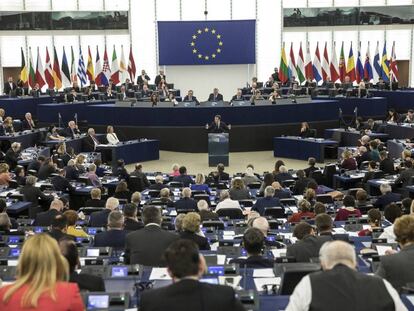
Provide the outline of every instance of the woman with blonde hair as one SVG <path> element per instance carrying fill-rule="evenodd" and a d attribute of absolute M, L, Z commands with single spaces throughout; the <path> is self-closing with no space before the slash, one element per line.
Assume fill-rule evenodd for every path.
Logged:
<path fill-rule="evenodd" d="M 67 282 L 69 278 L 69 271 L 68 262 L 61 254 L 56 240 L 51 237 L 47 234 L 38 234 L 31 237 L 24 243 L 17 267 L 17 278 L 14 283 L 0 288 L 0 310 L 51 310 L 58 311 L 69 310 L 71 311 L 84 310 L 84 306 L 79 291 L 77 284 Z"/>
<path fill-rule="evenodd" d="M 200 228 L 201 222 L 201 218 L 199 214 L 195 212 L 188 212 L 182 220 L 182 231 L 178 234 L 180 234 L 180 238 L 192 240 L 194 242 L 198 245 L 200 250 L 210 250 L 210 246 L 207 239 L 202 234 Z"/>
<path fill-rule="evenodd" d="M 108 125 L 107 128 L 107 133 L 106 138 L 108 142 L 109 145 L 115 145 L 119 143 L 120 142 L 116 134 L 112 125 Z"/>
<path fill-rule="evenodd" d="M 180 165 L 176 163 L 175 162 L 172 166 L 172 173 L 170 173 L 170 176 L 174 176 L 173 177 L 181 175 L 180 174 L 179 170 L 180 166 Z"/>
<path fill-rule="evenodd" d="M 0 163 L 0 186 L 8 186 L 10 181 L 12 180 L 11 176 L 9 172 L 9 165 L 5 163 Z"/>
<path fill-rule="evenodd" d="M 209 185 L 205 184 L 205 179 L 204 174 L 198 173 L 196 176 L 195 180 L 195 184 L 192 184 L 190 188 L 191 188 L 192 191 L 205 191 L 206 193 L 210 193 Z"/>

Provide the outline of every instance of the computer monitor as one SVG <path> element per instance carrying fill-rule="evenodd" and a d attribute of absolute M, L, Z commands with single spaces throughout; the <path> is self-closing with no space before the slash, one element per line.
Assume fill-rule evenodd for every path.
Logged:
<path fill-rule="evenodd" d="M 111 269 L 111 277 L 124 277 L 128 276 L 128 267 L 124 266 L 113 266 Z"/>
<path fill-rule="evenodd" d="M 89 295 L 87 301 L 87 309 L 89 310 L 100 309 L 104 309 L 109 308 L 109 295 Z"/>
<path fill-rule="evenodd" d="M 91 249 L 87 249 L 86 256 L 89 257 L 98 257 L 100 254 L 100 250 L 97 248 L 89 248 Z"/>

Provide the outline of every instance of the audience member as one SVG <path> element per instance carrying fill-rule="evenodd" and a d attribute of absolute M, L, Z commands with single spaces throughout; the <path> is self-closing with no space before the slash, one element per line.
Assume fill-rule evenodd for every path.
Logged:
<path fill-rule="evenodd" d="M 49 226 L 51 225 L 53 220 L 56 216 L 61 215 L 64 207 L 64 205 L 62 201 L 58 199 L 54 199 L 51 203 L 48 211 L 42 212 L 37 214 L 34 223 L 35 226 Z"/>
<path fill-rule="evenodd" d="M 124 181 L 120 181 L 116 187 L 114 195 L 115 198 L 128 202 L 130 201 L 131 193 L 128 188 L 128 184 Z"/>
<path fill-rule="evenodd" d="M 124 218 L 124 230 L 129 231 L 133 231 L 138 230 L 143 228 L 144 226 L 142 222 L 138 221 L 137 214 L 137 210 L 138 210 L 136 205 L 132 203 L 128 203 L 130 204 L 125 204 L 123 208 Z"/>
<path fill-rule="evenodd" d="M 173 180 L 173 181 L 182 183 L 184 187 L 188 187 L 195 182 L 193 180 L 188 174 L 187 176 L 187 170 L 185 166 L 181 166 L 179 169 L 179 171 L 180 175 L 174 177 Z"/>
<path fill-rule="evenodd" d="M 191 189 L 187 187 L 184 187 L 181 193 L 182 198 L 176 201 L 175 204 L 175 209 L 178 210 L 189 210 L 196 211 L 197 209 L 197 202 L 193 199 L 191 197 Z"/>
<path fill-rule="evenodd" d="M 386 183 L 384 183 L 380 185 L 380 190 L 382 195 L 378 197 L 376 201 L 373 203 L 374 207 L 379 209 L 379 210 L 383 211 L 385 207 L 391 203 L 400 201 L 401 199 L 401 195 L 399 194 L 393 193 L 390 184 Z"/>
<path fill-rule="evenodd" d="M 89 199 L 85 202 L 85 206 L 88 207 L 105 207 L 105 205 L 106 201 L 101 199 L 101 189 L 99 188 L 93 188 L 90 193 L 91 197 L 91 199 Z"/>
<path fill-rule="evenodd" d="M 293 214 L 288 218 L 288 222 L 292 223 L 296 223 L 300 222 L 302 218 L 314 218 L 315 216 L 315 214 L 309 210 L 311 210 L 311 204 L 306 199 L 302 199 L 298 204 L 298 212 Z"/>
<path fill-rule="evenodd" d="M 209 206 L 207 201 L 205 200 L 199 200 L 197 203 L 197 207 L 201 218 L 201 222 L 203 222 L 207 220 L 219 220 L 219 216 L 214 212 L 209 209 Z"/>
<path fill-rule="evenodd" d="M 194 212 L 190 212 L 185 215 L 182 221 L 182 229 L 180 233 L 180 238 L 187 239 L 191 240 L 197 244 L 200 250 L 210 250 L 210 246 L 208 241 L 206 237 L 204 237 L 200 229 L 201 222 L 201 218 L 199 214 Z"/>
<path fill-rule="evenodd" d="M 264 215 L 266 208 L 271 207 L 279 207 L 280 205 L 280 201 L 278 198 L 274 197 L 275 191 L 275 189 L 271 186 L 267 186 L 264 191 L 264 197 L 262 198 L 258 198 L 253 206 L 251 210 L 256 211 L 262 216 Z"/>
<path fill-rule="evenodd" d="M 121 211 L 111 211 L 108 216 L 107 226 L 107 230 L 96 234 L 94 238 L 94 247 L 111 247 L 116 248 L 123 249 L 125 245 L 125 240 L 127 232 L 124 228 L 124 217 Z"/>
<path fill-rule="evenodd" d="M 215 213 L 216 212 L 222 209 L 232 209 L 234 208 L 242 210 L 242 209 L 238 201 L 230 199 L 230 195 L 228 190 L 222 190 L 220 193 L 220 201 L 217 205 L 215 209 Z"/>
<path fill-rule="evenodd" d="M 229 193 L 232 200 L 245 200 L 250 199 L 250 193 L 248 189 L 246 187 L 242 179 L 240 178 L 234 178 L 232 179 L 231 188 L 229 189 Z"/>
<path fill-rule="evenodd" d="M 69 235 L 76 237 L 83 237 L 87 238 L 89 237 L 87 233 L 80 227 L 77 227 L 76 224 L 79 218 L 77 212 L 73 210 L 68 210 L 63 213 L 63 215 L 67 221 L 67 228 L 66 233 Z"/>
<path fill-rule="evenodd" d="M 391 225 L 384 228 L 384 232 L 378 237 L 382 239 L 387 239 L 388 244 L 389 243 L 394 243 L 396 238 L 395 234 L 394 233 L 394 224 L 397 219 L 402 215 L 401 207 L 394 203 L 390 203 L 392 204 L 387 205 L 384 210 L 384 217 Z"/>
<path fill-rule="evenodd" d="M 367 219 L 369 227 L 358 232 L 358 236 L 372 236 L 372 233 L 374 229 L 380 229 L 381 227 L 382 217 L 381 212 L 377 209 L 373 208 L 368 211 L 367 215 Z"/>
<path fill-rule="evenodd" d="M 355 208 L 355 198 L 349 195 L 346 195 L 343 200 L 343 207 L 337 210 L 335 221 L 344 221 L 348 220 L 349 217 L 356 217 L 358 218 L 362 216 L 361 211 L 360 213 L 359 209 Z"/>
<path fill-rule="evenodd" d="M 115 210 L 119 207 L 119 200 L 113 197 L 109 197 L 105 203 L 105 207 L 102 211 L 98 211 L 91 213 L 89 220 L 89 226 L 94 227 L 105 227 L 107 224 L 108 217 L 110 213 L 111 212 Z"/>

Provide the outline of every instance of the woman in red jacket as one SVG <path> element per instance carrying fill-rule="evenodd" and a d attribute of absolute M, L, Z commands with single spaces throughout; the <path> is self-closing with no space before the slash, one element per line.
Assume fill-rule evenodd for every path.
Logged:
<path fill-rule="evenodd" d="M 314 213 L 310 211 L 311 207 L 311 205 L 306 199 L 302 199 L 298 204 L 298 208 L 299 212 L 293 214 L 288 218 L 288 222 L 293 223 L 297 223 L 302 221 L 300 220 L 304 217 L 315 218 L 315 214 Z"/>
<path fill-rule="evenodd" d="M 17 280 L 12 284 L 0 288 L 0 310 L 32 310 L 77 311 L 84 310 L 84 306 L 76 283 L 68 283 L 69 270 L 67 261 L 61 254 L 56 240 L 51 237 L 47 234 L 39 234 L 31 237 L 24 243 L 17 267 Z"/>

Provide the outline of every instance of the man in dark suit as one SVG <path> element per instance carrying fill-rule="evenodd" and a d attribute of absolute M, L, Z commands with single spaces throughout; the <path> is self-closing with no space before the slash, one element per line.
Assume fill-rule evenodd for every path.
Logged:
<path fill-rule="evenodd" d="M 253 268 L 272 268 L 274 264 L 273 260 L 271 260 L 262 256 L 263 251 L 265 246 L 265 237 L 261 231 L 257 228 L 250 228 L 245 231 L 243 238 L 243 246 L 247 253 L 247 258 L 237 258 L 230 261 L 230 263 L 234 263 L 238 264 L 242 267 Z"/>
<path fill-rule="evenodd" d="M 191 198 L 191 194 L 192 192 L 190 188 L 186 187 L 184 188 L 183 189 L 181 194 L 182 196 L 182 198 L 176 201 L 175 204 L 175 209 L 178 210 L 191 210 L 196 211 L 197 209 L 197 202 L 193 199 Z"/>
<path fill-rule="evenodd" d="M 320 249 L 323 244 L 331 239 L 330 237 L 324 236 L 317 237 L 313 228 L 311 225 L 305 222 L 301 222 L 294 227 L 293 236 L 299 240 L 294 244 L 288 245 L 286 253 L 288 257 L 294 257 L 296 260 L 296 262 L 309 262 L 313 258 L 318 258 Z"/>
<path fill-rule="evenodd" d="M 209 178 L 210 182 L 218 183 L 224 181 L 229 181 L 230 176 L 229 175 L 229 174 L 224 171 L 225 169 L 225 168 L 224 164 L 220 163 L 217 166 L 217 170 L 212 172 L 208 175 L 208 180 Z"/>
<path fill-rule="evenodd" d="M 75 121 L 70 121 L 68 122 L 68 126 L 65 130 L 65 133 L 64 133 L 66 137 L 73 138 L 77 138 L 79 137 L 81 133 Z"/>
<path fill-rule="evenodd" d="M 164 188 L 169 188 L 168 185 L 163 183 L 164 181 L 164 179 L 162 175 L 159 175 L 155 176 L 155 183 L 150 185 L 149 188 L 149 190 L 160 190 Z"/>
<path fill-rule="evenodd" d="M 166 75 L 164 74 L 164 70 L 159 70 L 159 74 L 156 77 L 154 82 L 156 86 L 160 86 L 159 85 L 162 79 L 163 80 L 166 82 Z"/>
<path fill-rule="evenodd" d="M 43 193 L 38 187 L 35 187 L 35 183 L 37 182 L 37 177 L 33 176 L 34 175 L 29 175 L 26 179 L 26 185 L 21 188 L 20 192 L 23 196 L 23 200 L 27 202 L 31 202 L 32 204 L 30 208 L 29 209 L 29 217 L 33 219 L 36 215 L 39 204 L 39 198 L 45 202 L 51 201 L 53 198 L 52 196 L 48 196 Z"/>
<path fill-rule="evenodd" d="M 126 238 L 125 255 L 124 257 L 126 262 L 130 264 L 141 264 L 147 266 L 166 266 L 162 256 L 164 252 L 170 244 L 179 238 L 177 234 L 166 231 L 161 228 L 162 217 L 160 209 L 154 206 L 148 206 L 143 210 L 143 214 L 142 216 L 145 227 L 142 229 L 129 233 Z"/>
<path fill-rule="evenodd" d="M 382 195 L 378 197 L 376 201 L 373 203 L 374 207 L 380 209 L 382 212 L 385 208 L 385 207 L 391 203 L 397 202 L 401 200 L 401 195 L 396 193 L 393 193 L 392 190 L 391 186 L 388 184 L 381 184 L 380 189 Z"/>
<path fill-rule="evenodd" d="M 175 242 L 166 250 L 165 255 L 169 273 L 173 280 L 173 284 L 169 286 L 143 292 L 141 297 L 139 311 L 145 311 L 166 310 L 173 311 L 192 310 L 239 311 L 245 310 L 241 302 L 237 299 L 233 288 L 229 286 L 215 285 L 203 283 L 198 281 L 206 270 L 206 263 L 204 257 L 198 253 L 198 249 L 195 243 L 189 240 L 180 240 Z"/>
<path fill-rule="evenodd" d="M 73 240 L 76 238 L 67 234 L 66 233 L 68 225 L 67 218 L 63 215 L 56 215 L 52 220 L 51 224 L 51 228 L 48 234 L 58 242 L 62 239 L 69 239 Z"/>
<path fill-rule="evenodd" d="M 206 200 L 199 200 L 197 203 L 197 207 L 200 215 L 201 221 L 202 222 L 208 220 L 219 220 L 219 215 L 218 217 L 217 213 L 210 211 L 208 203 Z"/>
<path fill-rule="evenodd" d="M 187 170 L 185 166 L 181 166 L 179 169 L 179 171 L 180 175 L 174 177 L 173 180 L 173 181 L 182 183 L 184 187 L 189 187 L 189 185 L 194 183 L 193 179 L 188 175 L 187 174 Z"/>
<path fill-rule="evenodd" d="M 275 191 L 274 197 L 277 198 L 282 199 L 287 198 L 291 198 L 291 193 L 287 188 L 286 190 L 281 186 L 279 182 L 276 181 L 272 183 L 272 187 L 276 190 Z"/>
<path fill-rule="evenodd" d="M 30 163 L 27 168 L 27 171 L 32 170 L 36 171 L 37 172 L 40 168 L 43 163 L 44 163 L 45 159 L 46 158 L 42 155 L 39 155 L 38 157 L 31 162 Z"/>
<path fill-rule="evenodd" d="M 386 174 L 390 174 L 391 175 L 395 174 L 395 170 L 393 161 L 388 157 L 388 155 L 387 151 L 384 150 L 380 152 L 380 164 L 379 169 Z"/>
<path fill-rule="evenodd" d="M 72 158 L 70 161 L 69 159 L 67 166 L 64 167 L 65 173 L 66 178 L 69 180 L 76 180 L 79 176 L 79 170 L 76 168 L 75 163 L 75 162 Z"/>
<path fill-rule="evenodd" d="M 223 101 L 223 95 L 219 93 L 219 92 L 218 88 L 214 88 L 213 91 L 214 92 L 210 94 L 208 100 L 206 100 L 212 102 Z"/>
<path fill-rule="evenodd" d="M 75 189 L 65 177 L 66 171 L 63 169 L 59 169 L 58 171 L 58 175 L 52 177 L 51 182 L 53 186 L 53 188 L 57 191 L 67 192 L 72 193 Z"/>
<path fill-rule="evenodd" d="M 189 90 L 187 94 L 184 98 L 183 101 L 186 102 L 195 102 L 197 106 L 198 104 L 199 106 L 199 102 L 195 96 L 193 96 L 193 90 Z"/>
<path fill-rule="evenodd" d="M 309 182 L 313 181 L 313 182 L 315 181 L 311 178 L 306 177 L 305 171 L 303 170 L 299 170 L 296 172 L 297 178 L 297 179 L 293 187 L 292 191 L 294 195 L 302 195 L 306 189 Z"/>
<path fill-rule="evenodd" d="M 144 69 L 143 69 L 140 76 L 138 76 L 137 80 L 137 84 L 141 87 L 145 84 L 147 84 L 149 80 L 150 82 L 150 77 L 149 77 Z"/>
<path fill-rule="evenodd" d="M 258 198 L 254 205 L 253 204 L 252 210 L 257 212 L 262 216 L 263 216 L 266 208 L 269 207 L 276 207 L 280 206 L 280 202 L 279 198 L 274 198 L 275 190 L 272 186 L 267 186 L 264 191 L 264 197 L 262 198 Z"/>
<path fill-rule="evenodd" d="M 276 82 L 280 82 L 278 70 L 278 68 L 274 68 L 274 73 L 272 75 L 273 81 Z"/>
<path fill-rule="evenodd" d="M 113 197 L 109 197 L 106 202 L 105 207 L 102 211 L 99 211 L 91 213 L 89 221 L 89 226 L 94 227 L 105 227 L 107 223 L 108 217 L 110 213 L 111 212 L 117 209 L 119 205 L 119 200 Z"/>
<path fill-rule="evenodd" d="M 404 187 L 411 185 L 412 183 L 412 177 L 414 176 L 414 172 L 413 165 L 411 160 L 406 160 L 405 162 L 404 160 L 404 165 L 405 169 L 401 171 L 399 176 L 395 181 L 395 183 L 396 185 L 401 184 L 401 187 L 404 191 L 406 188 Z"/>
<path fill-rule="evenodd" d="M 234 101 L 243 101 L 244 99 L 243 94 L 242 96 L 242 91 L 241 89 L 237 89 L 237 91 L 236 95 L 233 96 L 231 101 L 233 102 Z"/>
<path fill-rule="evenodd" d="M 35 226 L 49 226 L 51 225 L 53 220 L 57 215 L 61 215 L 64 205 L 62 201 L 58 199 L 56 199 L 51 202 L 49 210 L 45 212 L 39 213 L 36 216 L 34 223 Z"/>
<path fill-rule="evenodd" d="M 4 86 L 3 90 L 4 94 L 8 95 L 11 93 L 9 92 L 15 91 L 17 87 L 15 83 L 13 81 L 13 77 L 9 76 L 11 77 L 8 77 L 8 80 L 5 84 L 4 82 Z"/>
<path fill-rule="evenodd" d="M 134 176 L 141 179 L 143 187 L 147 188 L 151 185 L 150 184 L 148 180 L 147 177 L 142 171 L 142 164 L 138 163 L 135 166 L 135 170 L 132 172 L 131 172 L 130 176 Z"/>
<path fill-rule="evenodd" d="M 381 262 L 376 274 L 387 280 L 399 291 L 409 283 L 414 282 L 414 215 L 405 215 L 396 219 L 394 223 L 394 231 L 396 239 L 399 243 L 401 248 L 400 252 L 380 257 Z"/>
<path fill-rule="evenodd" d="M 129 231 L 133 231 L 138 230 L 143 228 L 144 226 L 142 222 L 138 221 L 137 216 L 138 209 L 136 204 L 130 203 L 129 203 L 124 205 L 123 209 L 124 217 L 124 230 Z"/>
<path fill-rule="evenodd" d="M 79 274 L 76 272 L 76 268 L 80 268 L 79 253 L 76 244 L 73 240 L 67 239 L 63 239 L 59 241 L 59 246 L 62 254 L 68 262 L 69 266 L 69 282 L 73 283 L 77 283 L 81 291 L 100 292 L 105 292 L 105 284 L 101 276 L 97 276 L 84 273 Z"/>
<path fill-rule="evenodd" d="M 82 143 L 82 147 L 84 152 L 94 152 L 96 149 L 97 145 L 101 144 L 96 136 L 95 131 L 93 128 L 89 128 L 88 131 L 88 135 L 83 139 Z"/>
<path fill-rule="evenodd" d="M 28 112 L 25 114 L 25 118 L 22 122 L 22 129 L 25 130 L 31 130 L 35 129 L 35 124 L 32 118 L 32 116 L 30 112 Z"/>
<path fill-rule="evenodd" d="M 221 117 L 220 115 L 216 115 L 214 118 L 214 120 L 210 125 L 206 124 L 206 129 L 211 133 L 222 133 L 227 132 L 231 129 L 231 125 L 227 125 L 227 124 L 221 121 Z"/>
<path fill-rule="evenodd" d="M 16 167 L 18 163 L 19 157 L 20 159 L 20 154 L 21 144 L 17 142 L 13 142 L 11 145 L 11 148 L 9 148 L 5 155 L 4 160 L 9 166 L 10 170 L 14 170 Z"/>
<path fill-rule="evenodd" d="M 101 190 L 98 188 L 93 188 L 91 191 L 91 199 L 88 199 L 85 203 L 85 207 L 105 207 L 105 205 L 106 201 L 101 199 Z"/>
<path fill-rule="evenodd" d="M 306 177 L 311 178 L 313 172 L 318 170 L 318 168 L 316 166 L 316 159 L 312 157 L 311 157 L 309 158 L 308 159 L 308 168 L 305 168 L 304 170 Z"/>
<path fill-rule="evenodd" d="M 121 211 L 112 211 L 108 216 L 107 230 L 99 233 L 95 235 L 94 240 L 94 247 L 107 247 L 120 248 L 124 248 L 125 244 L 125 239 L 127 231 L 123 229 L 124 223 L 124 217 Z"/>

